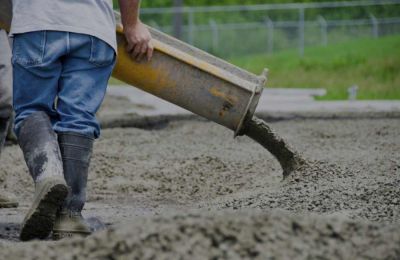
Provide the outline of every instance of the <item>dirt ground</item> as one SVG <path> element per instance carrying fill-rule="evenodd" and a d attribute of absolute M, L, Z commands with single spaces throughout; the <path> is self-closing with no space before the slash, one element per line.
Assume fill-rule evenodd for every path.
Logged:
<path fill-rule="evenodd" d="M 7 146 L 0 160 L 0 187 L 10 193 L 14 193 L 20 202 L 19 209 L 0 209 L 0 253 L 3 259 L 53 258 L 132 259 L 242 259 L 249 258 L 394 259 L 400 259 L 400 117 L 370 118 L 364 114 L 361 118 L 295 119 L 270 122 L 270 126 L 285 138 L 310 162 L 310 166 L 296 172 L 283 181 L 279 163 L 263 148 L 246 137 L 233 138 L 233 132 L 213 123 L 198 118 L 154 121 L 147 128 L 137 115 L 129 114 L 143 128 L 104 128 L 101 137 L 96 143 L 89 176 L 88 201 L 84 212 L 85 216 L 98 216 L 108 225 L 108 229 L 96 233 L 85 239 L 67 239 L 59 242 L 39 241 L 24 243 L 18 242 L 19 226 L 32 198 L 33 186 L 18 146 Z M 110 115 L 124 107 L 122 99 L 108 98 L 100 118 L 110 120 Z"/>

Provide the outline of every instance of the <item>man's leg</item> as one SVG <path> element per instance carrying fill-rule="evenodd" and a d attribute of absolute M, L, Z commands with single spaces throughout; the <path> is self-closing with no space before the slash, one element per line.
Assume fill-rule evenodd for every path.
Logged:
<path fill-rule="evenodd" d="M 60 89 L 57 110 L 60 119 L 54 127 L 58 134 L 64 169 L 64 175 L 69 188 L 69 194 L 53 230 L 53 237 L 57 239 L 75 234 L 82 235 L 90 234 L 90 230 L 81 213 L 86 201 L 86 186 L 90 159 L 92 152 L 93 140 L 99 136 L 100 128 L 95 115 L 105 95 L 108 80 L 111 74 L 115 59 L 115 54 L 113 49 L 103 41 L 91 36 L 70 33 L 70 54 L 65 58 L 59 84 Z"/>
<path fill-rule="evenodd" d="M 45 112 L 50 118 L 53 124 L 57 119 L 57 113 L 55 109 L 54 104 L 58 89 L 58 81 L 61 74 L 62 65 L 59 59 L 66 51 L 67 40 L 63 32 L 58 32 L 39 31 L 21 34 L 14 35 L 12 60 L 13 68 L 13 104 L 15 115 L 14 129 L 18 138 L 21 123 L 32 114 L 39 111 Z"/>
<path fill-rule="evenodd" d="M 11 56 L 11 52 L 7 35 L 4 30 L 0 30 L 0 95 L 0 156 L 2 151 L 9 127 L 12 114 L 12 90 L 12 79 Z M 0 208 L 11 207 L 17 207 L 18 203 L 14 200 L 10 199 L 7 195 L 0 193 Z"/>
<path fill-rule="evenodd" d="M 13 62 L 13 98 L 16 115 L 15 124 L 15 131 L 18 137 L 18 141 L 23 153 L 29 172 L 35 183 L 35 193 L 33 202 L 23 222 L 20 235 L 21 240 L 28 240 L 37 238 L 42 239 L 46 238 L 52 231 L 57 211 L 63 203 L 68 192 L 63 173 L 61 156 L 56 134 L 53 129 L 50 118 L 54 121 L 57 119 L 54 103 L 57 94 L 58 82 L 61 72 L 61 66 L 60 57 L 66 53 L 67 40 L 66 33 L 40 31 L 28 33 L 20 34 L 14 36 L 12 64 Z"/>
<path fill-rule="evenodd" d="M 12 114 L 12 77 L 11 56 L 11 52 L 10 48 L 7 34 L 4 30 L 0 30 L 0 92 L 0 154 L 3 147 L 9 124 L 9 121 Z"/>
<path fill-rule="evenodd" d="M 15 134 L 13 128 L 14 130 L 14 120 L 15 116 L 14 112 L 13 112 L 10 118 L 9 123 L 8 129 L 6 137 L 6 143 L 17 144 L 17 138 Z"/>

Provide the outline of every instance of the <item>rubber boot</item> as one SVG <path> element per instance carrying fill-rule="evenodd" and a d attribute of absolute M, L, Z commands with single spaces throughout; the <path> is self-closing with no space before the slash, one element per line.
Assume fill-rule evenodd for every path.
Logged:
<path fill-rule="evenodd" d="M 57 211 L 63 204 L 68 193 L 67 185 L 64 179 L 61 156 L 56 134 L 53 130 L 49 118 L 45 112 L 37 112 L 25 118 L 21 125 L 18 137 L 19 144 L 23 152 L 27 166 L 35 184 L 35 192 L 32 205 L 29 210 L 23 222 L 20 235 L 20 239 L 23 241 L 34 239 L 46 239 L 51 232 L 53 228 Z"/>
<path fill-rule="evenodd" d="M 13 208 L 18 207 L 18 203 L 15 199 L 9 198 L 11 197 L 3 193 L 0 193 L 0 208 Z"/>
<path fill-rule="evenodd" d="M 0 156 L 3 149 L 4 145 L 8 130 L 9 126 L 9 119 L 7 118 L 0 118 Z"/>
<path fill-rule="evenodd" d="M 0 118 L 0 156 L 2 151 L 7 133 L 9 124 L 9 120 L 7 119 Z M 12 199 L 8 196 L 6 194 L 0 193 L 0 208 L 9 208 L 16 207 L 18 206 L 18 202 L 16 200 Z"/>
<path fill-rule="evenodd" d="M 78 236 L 86 236 L 91 234 L 91 230 L 90 227 L 83 217 L 81 213 L 82 210 L 86 201 L 86 191 L 89 165 L 92 152 L 93 142 L 93 138 L 81 134 L 68 132 L 69 133 L 59 133 L 58 138 L 59 144 L 61 151 L 63 163 L 65 179 L 69 188 L 69 192 L 64 204 L 58 215 L 53 231 L 53 239 L 57 240 L 65 237 Z"/>
<path fill-rule="evenodd" d="M 14 126 L 14 112 L 13 115 L 10 117 L 8 129 L 6 137 L 6 144 L 18 144 L 16 135 L 15 134 L 13 130 Z"/>

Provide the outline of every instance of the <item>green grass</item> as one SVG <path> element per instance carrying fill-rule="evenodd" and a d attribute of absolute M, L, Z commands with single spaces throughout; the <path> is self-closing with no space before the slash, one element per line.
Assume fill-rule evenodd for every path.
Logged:
<path fill-rule="evenodd" d="M 377 39 L 364 39 L 323 47 L 319 47 L 309 48 L 305 50 L 304 58 L 300 58 L 296 50 L 285 51 L 270 55 L 258 55 L 232 58 L 230 62 L 255 73 L 259 74 L 265 66 L 269 69 L 269 73 L 268 86 L 272 87 L 303 88 L 327 88 L 327 95 L 318 99 L 334 100 L 347 99 L 347 88 L 353 85 L 359 85 L 357 99 L 400 99 L 400 36 L 392 36 Z"/>

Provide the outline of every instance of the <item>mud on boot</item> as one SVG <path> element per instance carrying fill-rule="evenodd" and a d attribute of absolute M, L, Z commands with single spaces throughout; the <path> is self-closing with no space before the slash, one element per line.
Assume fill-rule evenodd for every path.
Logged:
<path fill-rule="evenodd" d="M 0 118 L 0 156 L 2 151 L 6 137 L 8 128 L 9 128 L 9 119 Z M 18 202 L 7 195 L 3 193 L 0 193 L 0 208 L 9 208 L 16 207 L 18 206 Z"/>
<path fill-rule="evenodd" d="M 0 193 L 0 208 L 13 208 L 18 207 L 18 202 L 13 198 L 3 193 Z"/>
<path fill-rule="evenodd" d="M 81 237 L 85 237 L 91 234 L 92 232 L 90 227 L 80 212 L 74 212 L 64 210 L 58 214 L 56 220 L 53 230 L 53 234 L 52 236 L 53 240 L 58 240 L 64 238 L 80 236 Z"/>
<path fill-rule="evenodd" d="M 56 223 L 53 230 L 53 239 L 58 239 L 75 235 L 86 236 L 91 233 L 90 227 L 86 221 L 82 216 L 81 212 L 86 201 L 86 190 L 89 164 L 92 152 L 93 143 L 94 139 L 92 137 L 72 132 L 58 133 L 58 141 L 62 157 L 64 174 L 69 190 L 68 195 L 57 219 Z"/>
<path fill-rule="evenodd" d="M 9 122 L 10 122 L 8 118 L 1 118 L 0 116 L 0 156 L 3 149 L 4 145 L 8 130 L 9 126 Z"/>
<path fill-rule="evenodd" d="M 48 237 L 53 228 L 57 211 L 62 205 L 68 193 L 67 185 L 64 179 L 61 157 L 56 135 L 51 126 L 49 117 L 43 112 L 37 112 L 25 118 L 21 125 L 18 137 L 19 144 L 23 152 L 24 156 L 29 172 L 35 183 L 35 192 L 32 205 L 29 210 L 25 218 L 21 228 L 20 239 L 23 241 L 34 239 L 44 239 Z"/>

